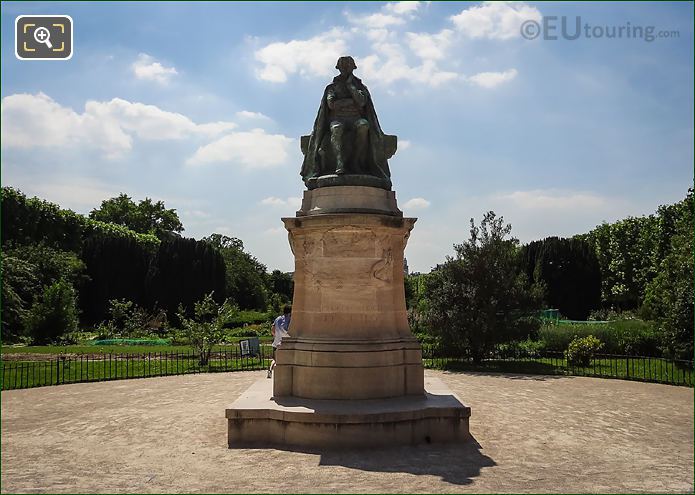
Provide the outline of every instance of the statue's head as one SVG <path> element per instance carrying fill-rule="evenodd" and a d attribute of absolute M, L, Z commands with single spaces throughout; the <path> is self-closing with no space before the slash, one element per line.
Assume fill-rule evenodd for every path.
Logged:
<path fill-rule="evenodd" d="M 337 68 L 341 74 L 349 74 L 357 68 L 353 57 L 349 56 L 343 56 L 338 59 L 336 66 L 336 70 Z"/>

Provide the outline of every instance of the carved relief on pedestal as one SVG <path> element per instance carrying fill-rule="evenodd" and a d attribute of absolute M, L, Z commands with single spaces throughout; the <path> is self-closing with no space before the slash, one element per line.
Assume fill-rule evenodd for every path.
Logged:
<path fill-rule="evenodd" d="M 343 227 L 335 228 L 327 231 L 322 238 L 323 253 L 325 257 L 350 258 L 355 257 L 359 258 L 370 257 L 374 257 L 375 251 L 376 237 L 372 229 L 348 225 Z"/>
<path fill-rule="evenodd" d="M 382 259 L 378 260 L 372 267 L 372 275 L 374 278 L 383 282 L 390 283 L 393 278 L 393 261 L 392 250 L 390 248 L 382 250 Z"/>

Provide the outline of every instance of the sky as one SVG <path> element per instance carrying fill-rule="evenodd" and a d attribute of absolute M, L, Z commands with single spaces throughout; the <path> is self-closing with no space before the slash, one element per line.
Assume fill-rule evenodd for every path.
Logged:
<path fill-rule="evenodd" d="M 689 2 L 587 2 L 562 4 L 551 2 L 151 2 L 3 2 L 1 8 L 2 184 L 86 214 L 106 199 L 124 192 L 137 201 L 149 196 L 177 210 L 189 238 L 218 233 L 236 237 L 269 269 L 293 270 L 293 260 L 281 218 L 294 216 L 302 197 L 300 136 L 311 132 L 323 90 L 336 74 L 335 63 L 340 55 L 353 55 L 358 67 L 355 73 L 369 88 L 384 133 L 398 135 L 398 151 L 390 161 L 394 191 L 404 215 L 418 218 L 405 253 L 411 271 L 426 272 L 453 253 L 453 245 L 468 239 L 469 223 L 491 209 L 512 225 L 512 235 L 522 242 L 586 232 L 602 222 L 653 213 L 659 205 L 680 201 L 693 183 L 693 4 Z M 68 14 L 74 22 L 74 56 L 68 61 L 19 61 L 14 54 L 14 18 L 30 14 Z"/>

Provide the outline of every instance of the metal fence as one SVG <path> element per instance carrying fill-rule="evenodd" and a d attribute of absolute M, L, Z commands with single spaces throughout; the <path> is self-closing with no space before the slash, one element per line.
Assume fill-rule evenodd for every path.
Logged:
<path fill-rule="evenodd" d="M 59 356 L 51 359 L 26 361 L 4 360 L 0 363 L 1 389 L 6 390 L 28 388 L 40 386 L 164 376 L 216 372 L 245 371 L 267 369 L 273 355 L 261 345 L 257 352 L 252 354 L 242 354 L 239 349 L 213 352 L 207 364 L 201 364 L 200 354 L 193 352 L 158 352 L 133 354 L 129 353 Z"/>
<path fill-rule="evenodd" d="M 215 372 L 246 371 L 268 369 L 272 352 L 265 346 L 260 346 L 256 353 L 242 354 L 240 349 L 213 352 L 208 363 L 201 364 L 200 355 L 194 352 L 165 352 L 130 354 L 105 354 L 60 356 L 44 360 L 29 361 L 9 360 L 0 361 L 1 390 L 9 390 L 62 384 Z M 447 370 L 505 372 L 535 374 L 586 376 L 635 380 L 693 387 L 693 362 L 673 360 L 652 357 L 600 354 L 595 355 L 586 367 L 570 364 L 562 352 L 497 352 L 476 363 L 469 355 L 431 346 L 423 346 L 423 363 L 425 367 Z"/>
<path fill-rule="evenodd" d="M 448 349 L 427 346 L 423 346 L 423 364 L 428 368 L 468 371 L 488 371 L 536 374 L 582 376 L 623 379 L 693 387 L 693 361 L 673 360 L 655 357 L 606 354 L 595 354 L 585 366 L 569 362 L 563 352 L 544 351 L 540 352 L 525 352 L 517 350 L 508 352 L 495 352 L 479 362 L 475 362 L 471 356 Z"/>

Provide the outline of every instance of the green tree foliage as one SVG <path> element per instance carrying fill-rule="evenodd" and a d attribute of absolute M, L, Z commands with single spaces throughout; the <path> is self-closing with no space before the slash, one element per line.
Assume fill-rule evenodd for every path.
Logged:
<path fill-rule="evenodd" d="M 33 300 L 35 293 L 41 289 L 36 270 L 36 266 L 23 259 L 11 255 L 3 250 L 0 270 L 2 281 L 2 341 L 7 342 L 14 341 L 25 334 L 24 325 L 27 311 Z"/>
<path fill-rule="evenodd" d="M 202 299 L 194 303 L 193 317 L 189 319 L 183 306 L 179 307 L 178 317 L 181 322 L 184 336 L 199 355 L 199 362 L 202 367 L 208 364 L 213 347 L 221 342 L 225 336 L 224 329 L 227 322 L 235 318 L 239 310 L 228 300 L 221 305 L 216 302 L 211 292 Z"/>
<path fill-rule="evenodd" d="M 205 295 L 213 292 L 219 302 L 225 298 L 225 284 L 226 274 L 225 261 L 219 250 L 207 242 L 186 238 L 172 237 L 161 242 L 159 249 L 153 262 L 147 279 L 146 286 L 150 306 L 159 306 L 174 315 L 180 304 L 187 310 L 191 309 L 195 302 L 201 300 Z"/>
<path fill-rule="evenodd" d="M 139 234 L 125 227 L 90 219 L 69 210 L 65 210 L 54 204 L 37 198 L 28 198 L 18 190 L 4 186 L 0 193 L 1 198 L 2 238 L 3 245 L 12 242 L 19 245 L 42 244 L 56 249 L 80 253 L 85 239 L 94 236 L 130 238 L 146 246 L 157 248 L 159 242 L 156 236 L 146 234 Z"/>
<path fill-rule="evenodd" d="M 597 258 L 592 246 L 587 241 L 578 238 L 572 239 L 550 237 L 540 241 L 535 241 L 522 247 L 522 260 L 526 273 L 530 280 L 542 283 L 546 289 L 545 302 L 550 307 L 559 309 L 561 314 L 568 318 L 576 320 L 585 320 L 591 311 L 601 306 L 601 275 Z"/>
<path fill-rule="evenodd" d="M 692 215 L 693 201 L 693 192 L 691 188 L 684 200 L 674 204 L 660 207 L 656 214 L 637 218 L 632 217 L 612 223 L 604 223 L 588 233 L 577 236 L 588 241 L 594 248 L 599 264 L 602 281 L 602 304 L 607 307 L 613 307 L 621 309 L 638 309 L 644 300 L 647 286 L 659 272 L 661 263 L 668 255 L 672 248 L 672 240 L 682 219 Z"/>
<path fill-rule="evenodd" d="M 646 317 L 655 321 L 661 334 L 662 344 L 667 354 L 680 359 L 693 360 L 693 324 L 694 318 L 693 303 L 695 299 L 693 284 L 693 224 L 692 191 L 690 197 L 690 207 L 684 208 L 673 224 L 674 233 L 669 252 L 659 265 L 658 273 L 648 285 L 642 312 Z"/>
<path fill-rule="evenodd" d="M 291 302 L 293 297 L 294 283 L 292 273 L 286 273 L 276 269 L 272 271 L 268 277 L 268 285 L 271 293 L 279 295 L 282 303 L 287 303 Z"/>
<path fill-rule="evenodd" d="M 541 291 L 537 286 L 529 284 L 528 278 L 520 266 L 518 240 L 510 237 L 511 225 L 505 225 L 502 217 L 497 218 L 494 212 L 487 212 L 478 228 L 471 218 L 470 240 L 454 247 L 456 254 L 454 258 L 448 256 L 446 263 L 437 267 L 425 280 L 427 304 L 425 317 L 432 332 L 439 336 L 443 346 L 463 352 L 467 352 L 478 362 L 499 343 L 526 337 L 538 328 L 539 322 L 536 316 L 541 306 Z"/>
<path fill-rule="evenodd" d="M 97 323 L 105 319 L 109 306 L 109 301 L 113 299 L 126 299 L 142 305 L 149 301 L 145 292 L 146 282 L 156 252 L 148 245 L 144 245 L 133 238 L 125 237 L 115 237 L 98 235 L 89 237 L 84 244 L 82 256 L 85 263 L 89 280 L 83 287 L 80 296 L 84 310 L 84 321 L 91 323 Z"/>
<path fill-rule="evenodd" d="M 265 311 L 268 305 L 267 274 L 266 266 L 261 263 L 249 253 L 245 252 L 243 243 L 240 239 L 215 233 L 202 240 L 213 246 L 221 252 L 226 266 L 226 295 L 232 299 L 241 309 L 255 309 Z"/>
<path fill-rule="evenodd" d="M 3 253 L 12 257 L 22 259 L 32 265 L 41 286 L 49 285 L 60 279 L 65 279 L 76 287 L 80 286 L 86 281 L 85 264 L 76 253 L 57 249 L 42 244 L 18 245 L 7 243 L 3 248 Z"/>
<path fill-rule="evenodd" d="M 56 341 L 64 334 L 78 330 L 78 313 L 75 290 L 68 281 L 62 279 L 45 288 L 40 298 L 33 304 L 26 317 L 28 330 L 34 344 L 48 344 Z"/>
<path fill-rule="evenodd" d="M 91 211 L 89 215 L 91 219 L 124 226 L 138 233 L 155 235 L 161 239 L 175 233 L 181 233 L 184 229 L 175 209 L 167 209 L 162 201 L 153 202 L 149 197 L 136 204 L 127 194 L 122 193 L 118 196 L 102 201 L 101 206 Z"/>
<path fill-rule="evenodd" d="M 35 301 L 42 292 L 43 288 L 63 279 L 75 286 L 80 286 L 86 280 L 84 264 L 75 253 L 68 251 L 63 251 L 46 246 L 42 244 L 21 246 L 10 242 L 5 245 L 2 250 L 2 282 L 3 298 L 2 303 L 3 325 L 3 340 L 12 341 L 28 333 L 24 327 L 26 311 Z"/>

